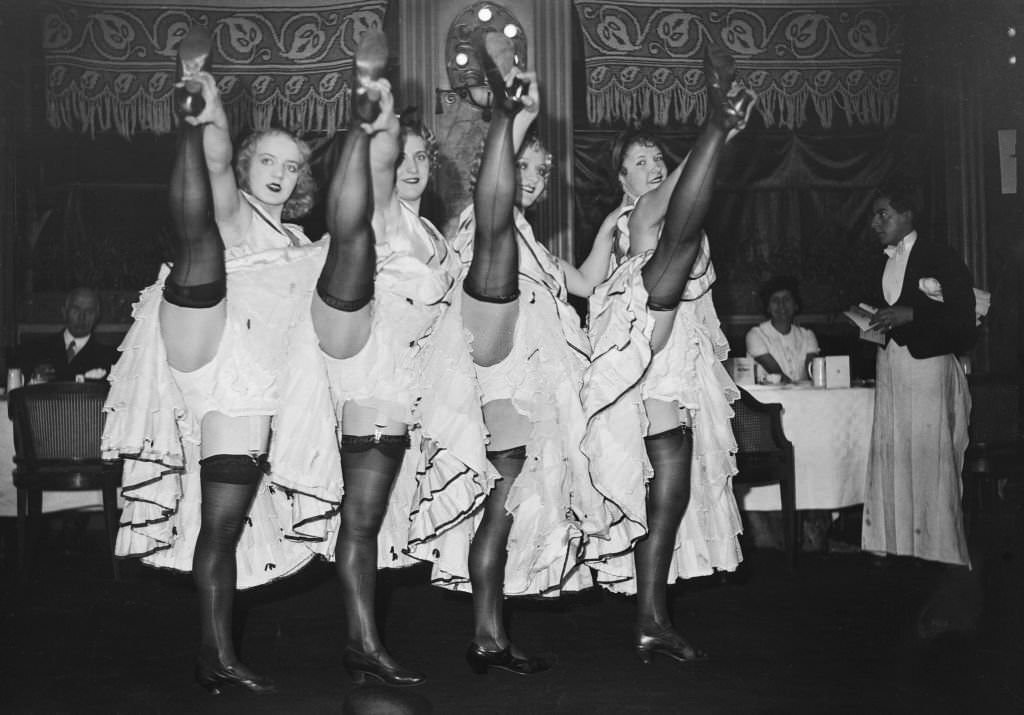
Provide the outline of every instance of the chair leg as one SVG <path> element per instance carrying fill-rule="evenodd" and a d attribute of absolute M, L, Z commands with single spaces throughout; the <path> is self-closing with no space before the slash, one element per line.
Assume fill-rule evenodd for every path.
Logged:
<path fill-rule="evenodd" d="M 800 548 L 800 522 L 795 503 L 795 489 L 793 473 L 779 483 L 784 525 L 784 545 L 788 561 L 788 565 L 791 570 L 796 570 L 798 553 Z"/>
<path fill-rule="evenodd" d="M 34 489 L 27 489 L 26 493 L 27 507 L 27 538 L 25 542 L 25 575 L 29 574 L 34 568 L 34 558 L 39 539 L 40 522 L 42 517 L 42 503 L 43 495 L 42 490 Z"/>
<path fill-rule="evenodd" d="M 27 521 L 28 499 L 28 491 L 23 488 L 17 488 L 17 529 L 18 551 L 18 567 L 19 573 L 22 578 L 26 577 L 28 562 L 29 562 L 27 546 L 28 536 Z"/>
<path fill-rule="evenodd" d="M 117 495 L 117 489 L 114 487 L 105 487 L 103 490 L 103 500 L 104 516 L 107 535 L 107 542 L 109 550 L 113 574 L 115 581 L 120 581 L 119 566 L 115 553 L 115 545 L 118 521 L 116 503 Z"/>

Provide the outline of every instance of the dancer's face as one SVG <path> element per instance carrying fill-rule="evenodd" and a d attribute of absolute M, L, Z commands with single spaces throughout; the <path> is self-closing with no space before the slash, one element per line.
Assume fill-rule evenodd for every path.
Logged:
<path fill-rule="evenodd" d="M 406 135 L 404 145 L 402 150 L 403 154 L 402 160 L 396 171 L 396 182 L 397 192 L 400 199 L 407 202 L 415 202 L 421 198 L 427 186 L 430 170 L 430 159 L 426 144 L 422 137 L 411 133 Z"/>
<path fill-rule="evenodd" d="M 520 154 L 517 162 L 519 191 L 517 204 L 524 210 L 533 205 L 545 191 L 550 171 L 547 153 L 535 143 L 524 149 Z"/>
<path fill-rule="evenodd" d="M 667 177 L 667 170 L 661 151 L 657 146 L 646 143 L 638 143 L 632 145 L 625 154 L 620 169 L 620 184 L 624 192 L 633 199 L 640 197 L 661 183 Z"/>
<path fill-rule="evenodd" d="M 299 177 L 303 159 L 298 146 L 290 137 L 280 134 L 270 134 L 260 138 L 249 166 L 248 181 L 250 193 L 263 203 L 273 206 L 282 205 L 291 197 Z"/>

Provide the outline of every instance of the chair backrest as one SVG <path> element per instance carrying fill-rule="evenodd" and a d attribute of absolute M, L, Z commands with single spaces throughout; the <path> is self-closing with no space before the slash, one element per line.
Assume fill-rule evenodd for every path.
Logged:
<path fill-rule="evenodd" d="M 27 462 L 42 460 L 84 460 L 99 459 L 104 419 L 103 407 L 109 388 L 107 382 L 66 383 L 54 382 L 21 387 L 9 392 L 9 412 L 13 423 L 16 461 Z"/>
<path fill-rule="evenodd" d="M 1021 394 L 1019 381 L 1014 375 L 976 374 L 969 377 L 972 406 L 969 428 L 972 444 L 1004 444 L 1021 440 Z"/>
<path fill-rule="evenodd" d="M 768 452 L 791 449 L 791 444 L 784 434 L 781 415 L 782 405 L 775 403 L 760 403 L 745 390 L 739 387 L 741 398 L 733 403 L 735 415 L 732 422 L 733 431 L 740 453 L 751 452 Z"/>

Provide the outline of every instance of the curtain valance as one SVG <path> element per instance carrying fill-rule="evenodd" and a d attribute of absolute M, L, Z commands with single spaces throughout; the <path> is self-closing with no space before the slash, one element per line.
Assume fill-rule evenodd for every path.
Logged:
<path fill-rule="evenodd" d="M 799 127 L 805 122 L 809 105 L 825 127 L 830 126 L 836 109 L 852 123 L 887 125 L 895 119 L 899 86 L 903 8 L 900 0 L 790 0 L 781 3 L 762 0 L 659 2 L 648 0 L 575 0 L 584 38 L 588 119 L 593 123 L 650 121 L 663 126 L 671 122 L 702 123 L 708 108 L 701 66 L 705 46 L 713 41 L 735 56 L 741 81 L 760 95 L 757 108 L 769 126 Z"/>
<path fill-rule="evenodd" d="M 363 31 L 381 28 L 388 0 L 296 0 L 292 2 L 256 0 L 179 1 L 170 6 L 163 0 L 46 0 L 43 9 L 43 38 L 48 122 L 56 128 L 80 128 L 87 132 L 114 131 L 126 137 L 139 132 L 168 132 L 172 127 L 172 94 L 176 76 L 176 45 L 192 23 L 211 28 L 215 43 L 213 69 L 227 110 L 235 126 L 262 128 L 274 124 L 298 131 L 321 131 L 331 134 L 346 122 L 354 49 Z"/>

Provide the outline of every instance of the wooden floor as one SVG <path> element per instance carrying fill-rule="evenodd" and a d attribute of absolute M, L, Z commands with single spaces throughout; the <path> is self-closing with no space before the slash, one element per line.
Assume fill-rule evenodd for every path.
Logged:
<path fill-rule="evenodd" d="M 429 674 L 426 685 L 403 691 L 353 686 L 341 667 L 341 641 L 344 625 L 331 566 L 319 562 L 289 580 L 243 595 L 245 661 L 279 681 L 279 694 L 257 698 L 241 691 L 211 697 L 191 680 L 198 631 L 191 580 L 123 561 L 123 582 L 112 581 L 97 518 L 90 521 L 84 538 L 61 542 L 58 519 L 53 516 L 32 577 L 22 580 L 13 566 L 13 520 L 0 520 L 3 541 L 0 706 L 4 713 L 528 713 L 999 713 L 1024 712 L 1024 516 L 1019 502 L 1004 504 L 975 523 L 973 571 L 953 570 L 905 559 L 878 560 L 861 553 L 806 554 L 796 575 L 787 573 L 780 552 L 750 550 L 742 570 L 730 579 L 706 578 L 673 588 L 674 615 L 680 629 L 712 654 L 707 662 L 682 664 L 660 659 L 645 667 L 630 650 L 633 601 L 594 590 L 554 602 L 514 601 L 510 607 L 512 635 L 528 650 L 553 653 L 559 660 L 553 671 L 529 678 L 500 673 L 474 676 L 462 659 L 471 632 L 469 599 L 428 586 L 423 568 L 381 574 L 386 641 L 398 659 Z"/>

